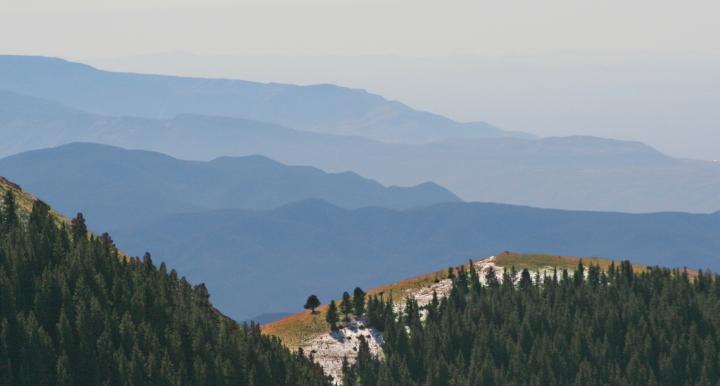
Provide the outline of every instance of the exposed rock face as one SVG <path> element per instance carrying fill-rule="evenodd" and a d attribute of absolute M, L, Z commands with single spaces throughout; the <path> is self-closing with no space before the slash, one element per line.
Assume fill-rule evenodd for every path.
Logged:
<path fill-rule="evenodd" d="M 426 306 L 431 303 L 434 293 L 436 293 L 439 300 L 448 296 L 452 289 L 452 279 L 443 279 L 429 286 L 417 289 L 407 290 L 403 298 L 397 302 L 395 307 L 396 311 L 403 310 L 405 305 L 405 299 L 414 298 L 420 307 Z M 493 269 L 498 277 L 502 276 L 503 269 L 495 264 L 495 255 L 487 258 L 473 262 L 475 268 L 479 273 L 481 283 L 485 285 L 485 273 L 487 269 Z"/>
<path fill-rule="evenodd" d="M 344 357 L 350 365 L 355 362 L 360 343 L 360 339 L 364 338 L 367 343 L 372 354 L 382 356 L 382 351 L 381 347 L 384 342 L 382 333 L 371 327 L 366 327 L 366 320 L 363 318 L 345 323 L 344 327 L 337 330 L 323 334 L 312 340 L 308 345 L 303 348 L 307 355 L 312 355 L 316 362 L 320 364 L 328 375 L 332 376 L 336 383 L 340 383 L 342 379 L 342 364 Z"/>

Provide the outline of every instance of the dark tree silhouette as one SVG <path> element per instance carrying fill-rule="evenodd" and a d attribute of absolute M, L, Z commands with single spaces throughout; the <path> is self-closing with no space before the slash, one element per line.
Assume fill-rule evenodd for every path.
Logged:
<path fill-rule="evenodd" d="M 312 294 L 308 298 L 304 306 L 304 309 L 308 309 L 311 310 L 311 313 L 314 314 L 316 313 L 316 308 L 319 307 L 321 303 L 319 299 L 316 295 Z"/>
<path fill-rule="evenodd" d="M 344 320 L 347 321 L 349 320 L 349 316 L 353 311 L 353 305 L 352 300 L 348 292 L 344 292 L 342 296 L 342 300 L 340 305 L 340 309 L 342 313 L 344 316 Z"/>
<path fill-rule="evenodd" d="M 524 268 L 521 273 L 519 284 L 519 287 L 524 289 L 532 286 L 532 279 L 529 270 L 526 268 Z"/>
<path fill-rule="evenodd" d="M 330 303 L 328 310 L 326 314 L 326 321 L 329 323 L 332 330 L 336 330 L 337 328 L 338 316 L 338 312 L 337 308 L 336 303 L 333 299 Z"/>
<path fill-rule="evenodd" d="M 365 307 L 365 299 L 366 293 L 359 287 L 355 287 L 353 294 L 353 300 L 354 312 L 356 316 L 360 316 L 364 313 Z"/>
<path fill-rule="evenodd" d="M 497 287 L 499 284 L 495 271 L 493 267 L 487 267 L 485 271 L 485 282 L 488 286 L 493 287 Z"/>
<path fill-rule="evenodd" d="M 82 213 L 77 213 L 76 217 L 71 221 L 71 232 L 73 240 L 76 242 L 86 237 L 87 235 L 87 228 L 85 219 Z"/>

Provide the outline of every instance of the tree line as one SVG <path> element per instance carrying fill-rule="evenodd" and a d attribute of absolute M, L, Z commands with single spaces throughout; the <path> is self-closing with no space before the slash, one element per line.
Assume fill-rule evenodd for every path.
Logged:
<path fill-rule="evenodd" d="M 350 321 L 350 316 L 360 317 L 365 313 L 366 299 L 366 293 L 359 287 L 355 287 L 352 297 L 347 291 L 342 294 L 341 301 L 339 305 L 332 299 L 325 314 L 325 321 L 329 324 L 330 329 L 334 331 L 338 329 L 338 324 L 341 320 L 346 322 Z M 316 309 L 322 304 L 317 296 L 312 293 L 308 298 L 303 308 L 310 310 L 314 314 Z"/>

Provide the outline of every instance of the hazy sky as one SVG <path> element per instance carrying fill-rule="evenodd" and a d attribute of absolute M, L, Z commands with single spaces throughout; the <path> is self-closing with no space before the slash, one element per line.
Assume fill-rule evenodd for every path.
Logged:
<path fill-rule="evenodd" d="M 720 34 L 720 0 L 490 0 L 254 0 L 0 0 L 0 53 L 51 55 L 90 62 L 109 68 L 200 75 L 238 77 L 254 80 L 306 83 L 328 82 L 363 88 L 462 120 L 485 120 L 503 127 L 546 135 L 589 134 L 645 141 L 673 154 L 701 158 L 720 158 L 720 105 L 720 45 L 717 38 Z M 195 60 L 179 53 L 195 53 Z"/>
<path fill-rule="evenodd" d="M 0 37 L 4 51 L 34 52 L 68 56 L 114 56 L 171 51 L 188 51 L 200 54 L 231 55 L 281 54 L 288 55 L 403 55 L 492 54 L 554 52 L 595 53 L 602 52 L 625 53 L 650 52 L 718 55 L 720 48 L 715 39 L 720 33 L 717 18 L 720 13 L 720 2 L 712 0 L 433 0 L 68 0 L 1 0 Z"/>

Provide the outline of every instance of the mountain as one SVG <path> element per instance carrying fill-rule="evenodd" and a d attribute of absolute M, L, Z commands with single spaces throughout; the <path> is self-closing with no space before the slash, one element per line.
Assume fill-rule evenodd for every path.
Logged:
<path fill-rule="evenodd" d="M 54 58 L 0 55 L 0 89 L 52 100 L 85 111 L 102 115 L 123 116 L 127 115 L 151 118 L 169 118 L 186 113 L 235 117 L 268 122 L 303 130 L 334 134 L 355 135 L 398 143 L 419 143 L 448 138 L 474 138 L 511 136 L 532 137 L 528 134 L 503 131 L 484 122 L 460 123 L 436 114 L 414 110 L 400 102 L 389 101 L 382 97 L 365 91 L 330 85 L 318 85 L 302 86 L 223 79 L 188 78 L 102 71 L 86 65 Z"/>
<path fill-rule="evenodd" d="M 45 198 L 61 212 L 69 215 L 81 211 L 87 216 L 93 228 L 106 229 L 122 227 L 175 213 L 231 208 L 242 209 L 270 209 L 295 201 L 313 198 L 321 199 L 345 208 L 376 206 L 401 209 L 443 202 L 459 202 L 457 196 L 434 183 L 426 183 L 413 187 L 386 187 L 351 172 L 327 173 L 314 167 L 284 165 L 262 156 L 223 157 L 207 162 L 179 160 L 156 152 L 123 149 L 111 146 L 87 143 L 75 143 L 54 148 L 32 151 L 0 159 L 0 175 L 6 176 Z"/>
<path fill-rule="evenodd" d="M 0 92 L 10 109 L 0 109 L 0 132 L 5 134 L 0 145 L 0 156 L 28 150 L 56 146 L 71 142 L 94 142 L 129 148 L 157 151 L 182 159 L 211 160 L 221 156 L 241 156 L 260 154 L 286 164 L 315 166 L 330 172 L 353 171 L 386 185 L 416 185 L 431 180 L 450 190 L 464 200 L 505 203 L 564 209 L 637 212 L 676 211 L 714 213 L 720 206 L 720 163 L 671 158 L 641 143 L 586 137 L 545 138 L 534 140 L 511 138 L 491 138 L 472 140 L 450 140 L 420 145 L 387 144 L 361 138 L 304 132 L 272 124 L 236 118 L 182 115 L 169 119 L 155 119 L 99 116 L 80 112 L 47 100 Z M 30 111 L 29 115 L 17 112 Z"/>
<path fill-rule="evenodd" d="M 313 385 L 328 385 L 329 381 L 314 364 L 284 347 L 277 340 L 262 335 L 256 326 L 239 325 L 221 314 L 211 305 L 206 287 L 201 284 L 192 286 L 174 270 L 168 272 L 165 264 L 155 265 L 149 256 L 129 259 L 117 250 L 109 236 L 92 237 L 78 216 L 70 226 L 59 226 L 56 214 L 45 204 L 37 200 L 6 179 L 1 179 L 0 191 L 3 195 L 0 207 L 0 339 L 0 384 L 7 385 L 182 384 Z"/>
<path fill-rule="evenodd" d="M 215 294 L 215 302 L 226 312 L 240 321 L 262 313 L 297 309 L 311 292 L 326 300 L 349 282 L 369 289 L 395 279 L 431 271 L 436 267 L 493 254 L 501 250 L 536 251 L 542 253 L 583 256 L 600 256 L 617 259 L 629 258 L 638 263 L 683 267 L 720 269 L 720 215 L 675 213 L 634 214 L 553 210 L 495 204 L 469 203 L 440 204 L 400 211 L 380 208 L 343 209 L 318 200 L 308 200 L 265 211 L 223 210 L 175 215 L 113 232 L 119 245 L 134 254 L 149 251 L 180 271 L 187 272 L 191 280 L 205 282 Z"/>

